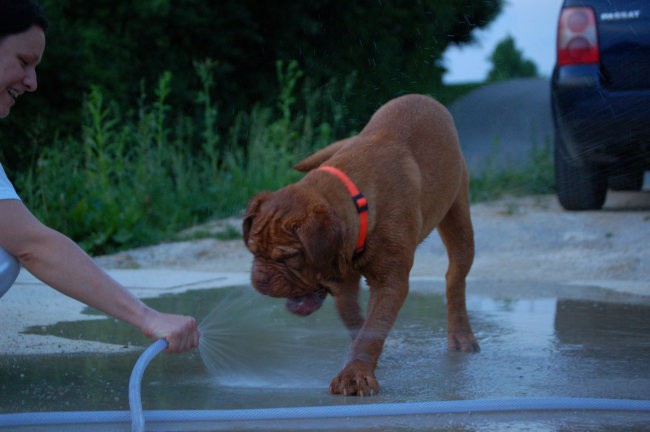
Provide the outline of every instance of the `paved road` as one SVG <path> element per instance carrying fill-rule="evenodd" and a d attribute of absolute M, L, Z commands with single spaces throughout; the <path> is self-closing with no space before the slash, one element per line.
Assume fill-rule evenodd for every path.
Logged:
<path fill-rule="evenodd" d="M 528 160 L 533 146 L 552 145 L 553 126 L 550 105 L 550 84 L 547 78 L 535 78 L 533 79 L 519 79 L 488 84 L 462 97 L 449 107 L 455 120 L 464 154 L 471 169 L 476 172 L 485 168 L 486 164 L 491 163 L 500 168 Z"/>

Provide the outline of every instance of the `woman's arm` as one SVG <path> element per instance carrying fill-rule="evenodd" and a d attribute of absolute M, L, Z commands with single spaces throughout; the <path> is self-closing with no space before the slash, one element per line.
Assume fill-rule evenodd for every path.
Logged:
<path fill-rule="evenodd" d="M 0 200 L 0 246 L 16 257 L 25 268 L 42 281 L 64 294 L 139 328 L 149 338 L 165 338 L 169 343 L 168 352 L 181 352 L 198 346 L 199 334 L 194 318 L 171 314 L 163 314 L 147 306 L 98 267 L 86 253 L 69 238 L 39 222 L 24 205 L 20 200 Z"/>

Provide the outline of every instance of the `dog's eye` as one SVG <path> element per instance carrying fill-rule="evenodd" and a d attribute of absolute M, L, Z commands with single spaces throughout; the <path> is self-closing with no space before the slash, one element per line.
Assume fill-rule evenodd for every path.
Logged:
<path fill-rule="evenodd" d="M 304 264 L 304 260 L 302 251 L 300 249 L 289 246 L 278 246 L 271 251 L 270 258 L 275 261 L 283 264 L 288 266 L 292 268 L 301 268 Z"/>
<path fill-rule="evenodd" d="M 283 261 L 300 253 L 298 249 L 288 246 L 278 246 L 271 251 L 271 259 L 278 261 Z"/>
<path fill-rule="evenodd" d="M 292 268 L 301 268 L 304 264 L 304 260 L 301 254 L 297 252 L 297 254 L 291 256 L 285 257 L 282 261 L 288 266 Z"/>

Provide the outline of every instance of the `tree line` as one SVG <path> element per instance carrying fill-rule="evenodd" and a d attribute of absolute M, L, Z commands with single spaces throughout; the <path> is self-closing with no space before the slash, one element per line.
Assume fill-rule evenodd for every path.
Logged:
<path fill-rule="evenodd" d="M 154 87 L 164 72 L 171 72 L 174 88 L 167 99 L 174 110 L 192 116 L 197 104 L 197 65 L 210 60 L 213 76 L 212 97 L 218 108 L 218 125 L 225 127 L 231 124 L 238 112 L 259 104 L 272 106 L 277 100 L 277 61 L 296 61 L 302 71 L 303 84 L 318 89 L 337 79 L 339 83 L 355 80 L 345 104 L 345 127 L 350 132 L 360 127 L 377 107 L 390 98 L 409 92 L 435 93 L 441 86 L 445 69 L 441 61 L 443 53 L 450 44 L 464 44 L 471 41 L 474 30 L 487 26 L 502 10 L 505 0 L 433 0 L 373 1 L 323 0 L 271 2 L 259 0 L 41 0 L 50 21 L 45 57 L 38 70 L 39 91 L 21 100 L 0 130 L 3 159 L 11 160 L 11 167 L 17 171 L 33 163 L 40 150 L 49 146 L 61 136 L 78 133 L 83 102 L 92 87 L 100 88 L 120 110 L 137 110 L 141 103 L 140 96 Z"/>

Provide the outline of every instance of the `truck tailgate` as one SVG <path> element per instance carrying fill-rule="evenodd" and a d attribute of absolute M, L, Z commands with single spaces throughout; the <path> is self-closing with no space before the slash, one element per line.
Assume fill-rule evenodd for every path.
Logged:
<path fill-rule="evenodd" d="M 650 89 L 650 0 L 629 0 L 627 1 L 612 1 L 602 2 L 600 7 L 596 11 L 600 49 L 601 67 L 605 86 L 612 90 L 631 90 Z"/>

